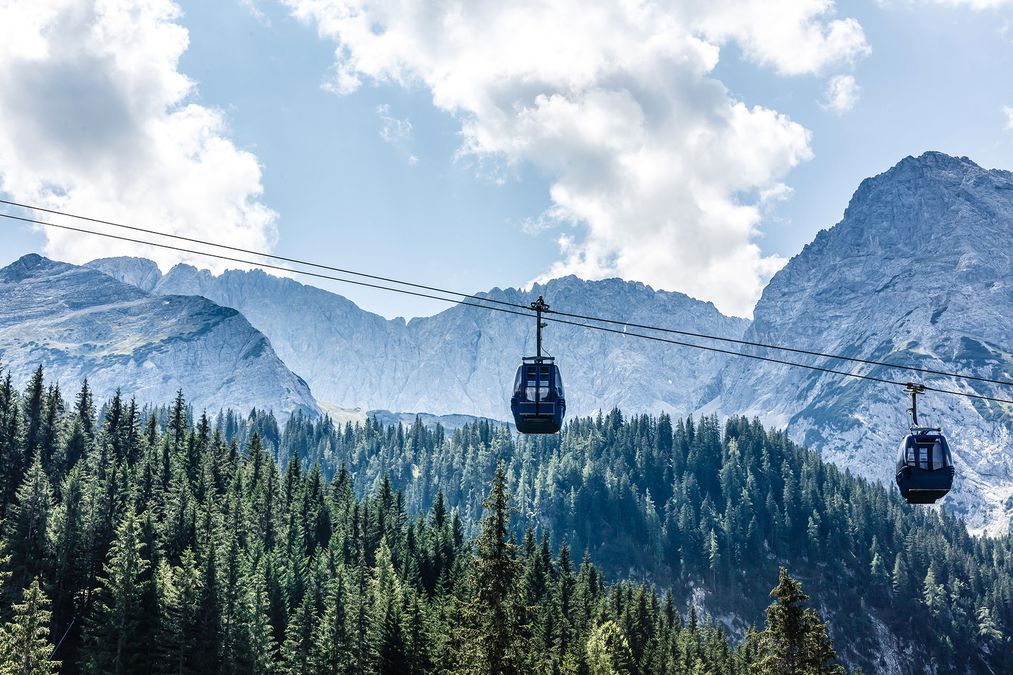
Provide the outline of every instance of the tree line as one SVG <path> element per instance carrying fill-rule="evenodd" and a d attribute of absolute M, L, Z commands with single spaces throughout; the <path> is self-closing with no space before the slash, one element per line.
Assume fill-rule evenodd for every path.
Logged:
<path fill-rule="evenodd" d="M 410 512 L 425 512 L 440 489 L 448 505 L 459 510 L 466 533 L 473 534 L 480 519 L 482 494 L 503 459 L 519 516 L 514 525 L 518 537 L 528 525 L 553 533 L 555 548 L 565 543 L 576 558 L 588 553 L 610 578 L 632 578 L 675 589 L 679 603 L 687 602 L 695 588 L 711 611 L 739 617 L 738 629 L 763 620 L 766 591 L 783 564 L 800 577 L 828 616 L 843 657 L 873 673 L 887 667 L 876 655 L 895 649 L 904 651 L 913 673 L 927 667 L 946 672 L 1013 672 L 1013 536 L 971 536 L 960 518 L 946 511 L 904 504 L 894 488 L 863 480 L 820 460 L 819 454 L 793 444 L 786 435 L 743 417 L 674 420 L 668 416 L 625 416 L 617 410 L 572 421 L 556 436 L 515 438 L 505 427 L 482 421 L 451 431 L 417 423 L 409 427 L 380 425 L 372 420 L 356 425 L 295 416 L 280 426 L 270 415 L 256 414 L 231 427 L 238 438 L 257 429 L 270 438 L 279 457 L 301 457 L 328 472 L 344 469 L 352 475 L 357 493 L 366 494 L 385 476 L 404 494 Z M 883 627 L 900 640 L 896 648 L 883 642 Z M 893 465 L 883 467 L 884 475 L 892 477 Z M 228 413 L 220 421 L 228 429 Z"/>
<path fill-rule="evenodd" d="M 576 564 L 568 537 L 537 524 L 518 511 L 510 460 L 496 457 L 477 506 L 452 504 L 438 485 L 426 509 L 410 508 L 407 493 L 381 474 L 375 480 L 352 470 L 350 461 L 329 472 L 313 457 L 292 454 L 279 463 L 280 445 L 266 444 L 257 427 L 270 427 L 270 417 L 256 412 L 227 429 L 228 412 L 215 419 L 189 412 L 182 393 L 166 408 L 142 408 L 118 393 L 98 410 L 86 382 L 68 405 L 57 384 L 46 384 L 41 367 L 20 392 L 8 372 L 0 383 L 0 673 L 424 673 L 447 672 L 502 673 L 843 673 L 827 630 L 797 581 L 783 569 L 765 581 L 777 580 L 763 630 L 751 630 L 733 640 L 724 626 L 677 602 L 680 593 L 632 580 L 608 583 L 585 546 Z M 475 427 L 469 433 L 499 438 L 500 430 Z M 295 426 L 328 425 L 300 418 Z"/>

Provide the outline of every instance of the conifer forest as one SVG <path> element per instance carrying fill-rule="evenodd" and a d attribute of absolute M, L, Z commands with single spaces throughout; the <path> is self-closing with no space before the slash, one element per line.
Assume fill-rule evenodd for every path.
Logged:
<path fill-rule="evenodd" d="M 896 493 L 836 469 L 783 435 L 745 418 L 672 419 L 667 415 L 626 417 L 618 410 L 569 422 L 560 436 L 516 438 L 507 427 L 478 420 L 453 431 L 422 425 L 345 424 L 296 414 L 281 425 L 270 412 L 192 411 L 182 393 L 162 407 L 139 407 L 126 392 L 97 402 L 85 381 L 76 392 L 63 392 L 40 368 L 28 382 L 0 379 L 0 673 L 623 673 L 763 674 L 881 672 L 882 640 L 894 640 L 916 667 L 941 672 L 1013 673 L 1013 537 L 975 537 L 946 512 L 905 505 Z"/>

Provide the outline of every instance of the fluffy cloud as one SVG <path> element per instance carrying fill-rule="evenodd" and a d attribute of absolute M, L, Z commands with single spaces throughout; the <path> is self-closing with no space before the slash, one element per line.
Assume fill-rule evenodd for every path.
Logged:
<path fill-rule="evenodd" d="M 0 190 L 21 201 L 192 236 L 206 237 L 260 250 L 272 247 L 276 236 L 275 214 L 261 203 L 261 169 L 254 155 L 234 147 L 221 112 L 191 102 L 194 83 L 178 70 L 179 58 L 188 46 L 188 32 L 178 24 L 179 8 L 168 0 L 35 0 L 0 3 Z M 135 254 L 149 256 L 165 266 L 187 257 L 180 254 L 47 228 L 47 255 L 77 263 L 101 256 Z M 206 259 L 197 257 L 194 262 L 213 267 Z"/>
<path fill-rule="evenodd" d="M 394 0 L 285 0 L 296 16 L 317 26 L 320 35 L 337 43 L 333 88 L 347 94 L 366 81 L 427 87 L 436 106 L 457 116 L 462 126 L 462 155 L 511 167 L 530 162 L 551 177 L 552 208 L 525 224 L 528 231 L 561 226 L 560 259 L 545 276 L 573 273 L 589 278 L 617 275 L 712 300 L 724 311 L 748 315 L 766 280 L 785 262 L 778 256 L 764 256 L 756 243 L 764 196 L 787 194 L 782 182 L 790 169 L 811 156 L 809 132 L 779 112 L 737 100 L 712 75 L 723 43 L 735 42 L 749 60 L 787 75 L 819 73 L 862 57 L 869 49 L 860 26 L 853 20 L 835 18 L 833 3 L 826 0 L 696 0 L 665 3 L 612 0 L 591 3 L 574 0 L 501 2 L 493 0 L 417 3 Z"/>
<path fill-rule="evenodd" d="M 834 10 L 834 2 L 830 0 L 699 0 L 691 25 L 708 38 L 719 43 L 734 41 L 740 45 L 747 57 L 759 64 L 771 67 L 782 75 L 798 75 L 819 72 L 830 66 L 848 63 L 871 53 L 861 25 L 853 18 L 838 19 L 830 18 Z"/>
<path fill-rule="evenodd" d="M 1013 131 L 1013 106 L 1003 106 L 1002 110 L 1005 120 L 1005 129 L 1008 130 Z"/>
<path fill-rule="evenodd" d="M 841 114 L 852 110 L 857 103 L 860 89 L 854 77 L 850 75 L 838 75 L 831 78 L 828 82 L 821 106 L 828 110 Z"/>

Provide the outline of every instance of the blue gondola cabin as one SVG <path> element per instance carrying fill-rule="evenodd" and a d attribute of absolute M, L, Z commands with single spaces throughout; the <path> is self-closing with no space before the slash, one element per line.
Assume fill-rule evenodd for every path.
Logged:
<path fill-rule="evenodd" d="M 952 486 L 955 471 L 948 445 L 945 438 L 938 429 L 912 428 L 911 432 L 900 443 L 897 465 L 896 481 L 902 496 L 909 504 L 931 504 L 946 495 Z"/>
<path fill-rule="evenodd" d="M 566 407 L 563 385 L 559 370 L 551 357 L 525 357 L 517 371 L 511 401 L 511 408 L 517 430 L 522 433 L 531 434 L 553 434 L 558 432 L 562 425 Z"/>

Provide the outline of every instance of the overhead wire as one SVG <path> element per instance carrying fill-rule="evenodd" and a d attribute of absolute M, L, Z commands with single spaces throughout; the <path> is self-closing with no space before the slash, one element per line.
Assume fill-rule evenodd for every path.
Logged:
<path fill-rule="evenodd" d="M 185 237 L 49 210 L 53 215 L 62 215 L 162 236 L 185 240 L 204 245 L 249 253 L 256 256 L 278 259 L 288 262 L 316 267 L 432 291 L 465 298 L 461 300 L 385 285 L 292 268 L 205 251 L 145 240 L 10 214 L 0 213 L 2 218 L 138 244 L 151 246 L 243 264 L 408 295 L 530 318 L 534 317 L 532 310 L 527 306 L 388 278 L 267 254 Z M 543 315 L 544 320 L 555 323 L 745 358 L 898 386 L 908 386 L 908 382 L 791 361 L 628 331 Z M 927 391 L 1013 405 L 1013 400 L 925 385 Z M 549 310 L 549 314 L 618 324 L 646 329 L 664 331 L 669 329 L 571 314 Z M 911 367 L 874 361 L 859 361 L 873 366 L 907 370 L 918 370 Z M 939 371 L 923 371 L 955 378 L 984 379 Z M 0 199 L 0 203 L 12 204 L 24 208 L 36 208 Z M 818 352 L 788 349 L 811 355 L 823 355 Z M 697 333 L 700 338 L 722 339 Z M 1004 381 L 984 380 L 1000 384 Z M 757 343 L 751 346 L 764 346 Z"/>
<path fill-rule="evenodd" d="M 234 246 L 115 222 L 0 198 L 0 204 L 4 204 L 152 235 L 164 237 L 320 269 L 441 293 L 524 310 L 530 309 L 527 305 L 486 297 L 359 271 Z M 1011 381 L 895 363 L 842 355 L 775 344 L 760 342 L 638 323 L 555 310 L 551 312 L 566 317 L 704 339 L 849 362 L 900 369 L 908 371 L 1007 386 L 1013 386 Z M 24 219 L 37 224 L 50 225 L 43 221 Z"/>
<path fill-rule="evenodd" d="M 213 247 L 240 253 L 351 275 L 436 292 L 468 298 L 521 309 L 528 309 L 527 305 L 483 297 L 477 295 L 448 290 L 433 286 L 405 281 L 394 278 L 371 274 L 334 266 L 223 244 L 186 236 L 149 229 L 31 205 L 0 198 L 0 204 L 4 204 L 109 226 Z M 25 218 L 20 218 L 28 222 L 44 225 L 51 225 L 51 223 Z"/>

